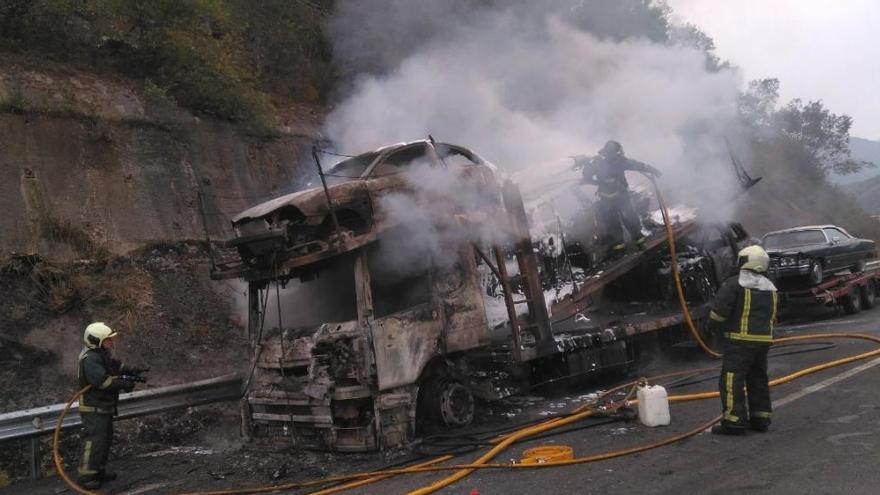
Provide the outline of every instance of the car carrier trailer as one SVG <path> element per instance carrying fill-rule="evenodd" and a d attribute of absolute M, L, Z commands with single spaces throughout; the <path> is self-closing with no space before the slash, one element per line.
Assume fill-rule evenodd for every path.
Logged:
<path fill-rule="evenodd" d="M 678 262 L 695 320 L 704 320 L 709 300 L 727 272 L 744 235 L 741 228 L 685 222 L 673 226 L 680 253 L 677 260 L 670 260 L 664 233 L 651 235 L 644 250 L 604 263 L 561 286 L 549 287 L 544 283 L 520 190 L 509 180 L 500 187 L 484 176 L 486 191 L 495 191 L 499 198 L 489 212 L 464 212 L 456 216 L 460 223 L 489 221 L 504 225 L 511 235 L 507 242 L 490 246 L 467 241 L 453 247 L 453 262 L 435 263 L 430 256 L 416 257 L 402 274 L 382 255 L 389 244 L 408 242 L 392 225 L 374 224 L 374 228 L 332 229 L 330 239 L 299 239 L 292 245 L 284 223 L 267 216 L 268 231 L 246 231 L 229 243 L 241 254 L 240 259 L 216 264 L 212 278 L 242 278 L 248 285 L 248 329 L 254 356 L 242 409 L 244 434 L 255 441 L 338 451 L 366 451 L 393 447 L 413 439 L 420 424 L 467 425 L 474 417 L 476 400 L 491 401 L 524 391 L 539 383 L 625 369 L 637 359 L 645 338 L 674 344 L 687 339 L 682 317 L 670 289 L 669 266 Z M 283 201 L 274 200 L 273 207 L 286 212 Z"/>
<path fill-rule="evenodd" d="M 842 309 L 846 314 L 854 314 L 859 312 L 863 309 L 870 309 L 875 306 L 877 292 L 880 287 L 880 260 L 867 261 L 863 271 L 837 273 L 817 285 L 807 288 L 800 288 L 780 290 L 780 300 L 787 317 L 799 308 L 805 307 L 828 306 Z"/>

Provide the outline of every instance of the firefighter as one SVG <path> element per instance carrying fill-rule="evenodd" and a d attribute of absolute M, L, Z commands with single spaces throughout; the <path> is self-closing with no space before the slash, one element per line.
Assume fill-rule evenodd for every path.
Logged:
<path fill-rule="evenodd" d="M 126 374 L 137 375 L 147 370 L 124 367 L 120 361 L 112 358 L 113 340 L 117 333 L 104 323 L 96 322 L 87 326 L 84 333 L 85 348 L 79 353 L 78 366 L 78 387 L 93 386 L 80 398 L 79 411 L 82 423 L 82 442 L 80 460 L 78 471 L 78 484 L 87 489 L 99 489 L 102 482 L 116 479 L 116 474 L 106 470 L 106 464 L 112 441 L 113 431 L 113 417 L 116 413 L 119 391 L 131 392 L 134 388 L 135 382 L 125 377 Z"/>
<path fill-rule="evenodd" d="M 581 167 L 583 175 L 582 183 L 598 185 L 597 194 L 599 199 L 596 203 L 596 212 L 599 220 L 601 244 L 610 245 L 610 255 L 622 254 L 626 248 L 622 235 L 621 222 L 635 245 L 641 247 L 646 239 L 642 234 L 640 220 L 633 207 L 625 175 L 625 171 L 638 171 L 657 177 L 661 175 L 660 171 L 650 165 L 627 158 L 620 143 L 610 139 L 595 157 L 578 156 L 574 158 L 576 167 Z"/>
<path fill-rule="evenodd" d="M 723 334 L 723 360 L 719 383 L 719 388 L 723 414 L 722 421 L 711 430 L 714 434 L 741 435 L 749 428 L 759 432 L 767 432 L 771 421 L 771 406 L 767 370 L 767 355 L 772 342 L 777 306 L 777 294 L 775 285 L 764 275 L 768 269 L 769 257 L 761 246 L 748 246 L 738 253 L 739 273 L 726 280 L 715 296 L 710 314 L 710 328 Z"/>

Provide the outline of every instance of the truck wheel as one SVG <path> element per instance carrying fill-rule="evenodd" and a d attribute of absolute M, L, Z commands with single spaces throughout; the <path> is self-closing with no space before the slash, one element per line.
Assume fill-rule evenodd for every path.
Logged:
<path fill-rule="evenodd" d="M 861 291 L 861 306 L 865 309 L 870 309 L 875 306 L 876 294 L 876 288 L 875 284 L 873 280 L 869 280 L 868 282 Z"/>
<path fill-rule="evenodd" d="M 852 286 L 850 293 L 842 298 L 842 304 L 844 311 L 848 314 L 855 314 L 859 312 L 862 306 L 861 304 L 862 300 L 861 295 L 862 289 L 858 286 Z"/>
<path fill-rule="evenodd" d="M 821 263 L 817 261 L 812 261 L 810 265 L 810 270 L 809 277 L 811 282 L 815 285 L 821 284 L 824 278 Z"/>
<path fill-rule="evenodd" d="M 439 416 L 443 423 L 450 426 L 466 426 L 473 420 L 475 408 L 475 401 L 473 395 L 466 387 L 456 380 L 447 378 L 440 380 L 435 389 L 438 393 L 436 398 Z"/>

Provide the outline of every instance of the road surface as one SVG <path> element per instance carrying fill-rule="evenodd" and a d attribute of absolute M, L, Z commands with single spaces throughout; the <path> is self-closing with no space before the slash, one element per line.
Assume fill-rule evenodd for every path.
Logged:
<path fill-rule="evenodd" d="M 880 359 L 875 358 L 825 371 L 771 389 L 774 406 L 773 424 L 769 433 L 750 433 L 742 437 L 719 437 L 706 432 L 673 445 L 617 459 L 565 467 L 524 470 L 481 470 L 438 493 L 468 494 L 475 489 L 482 495 L 539 493 L 618 494 L 744 493 L 767 494 L 871 494 L 880 492 Z M 372 469 L 403 457 L 386 454 L 349 455 L 286 451 L 267 453 L 234 446 L 226 449 L 188 450 L 120 459 L 112 464 L 123 475 L 101 492 L 127 495 L 177 493 L 199 489 L 216 489 L 293 482 L 339 473 Z M 671 405 L 672 423 L 669 427 L 647 428 L 636 421 L 616 422 L 514 445 L 495 459 L 498 463 L 519 459 L 524 449 L 540 445 L 569 445 L 578 456 L 622 449 L 653 442 L 696 427 L 720 413 L 718 399 Z M 872 344 L 863 341 L 825 340 L 826 344 L 775 346 L 772 354 L 801 353 L 775 356 L 770 360 L 770 377 L 781 376 L 813 364 L 873 349 Z M 514 400 L 492 413 L 512 422 L 554 414 L 578 406 L 595 387 L 586 385 Z M 777 337 L 823 332 L 862 332 L 880 336 L 879 309 L 852 316 L 777 328 Z M 349 493 L 381 494 L 404 493 L 444 477 L 444 472 L 395 477 Z M 691 351 L 670 358 L 656 359 L 639 371 L 646 376 L 718 364 Z M 697 383 L 668 383 L 670 395 L 716 389 L 717 372 L 712 371 L 683 380 Z M 57 493 L 63 485 L 55 478 L 31 482 L 20 482 L 0 490 L 10 494 Z M 456 460 L 463 463 L 486 450 L 481 448 Z"/>

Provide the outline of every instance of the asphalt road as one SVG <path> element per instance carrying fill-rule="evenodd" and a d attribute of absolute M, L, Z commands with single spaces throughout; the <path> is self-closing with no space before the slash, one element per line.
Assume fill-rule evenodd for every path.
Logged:
<path fill-rule="evenodd" d="M 773 424 L 769 433 L 750 432 L 745 437 L 721 437 L 705 432 L 672 445 L 620 458 L 575 466 L 521 470 L 480 470 L 438 493 L 469 494 L 476 489 L 481 495 L 545 493 L 609 494 L 613 493 L 674 494 L 686 493 L 861 494 L 880 493 L 880 359 L 876 358 L 823 371 L 771 389 L 774 406 Z M 373 469 L 388 460 L 380 454 L 353 456 L 296 452 L 266 456 L 251 451 L 234 449 L 212 455 L 178 454 L 115 460 L 112 466 L 125 474 L 104 493 L 129 494 L 159 494 L 210 488 L 214 489 L 270 484 L 277 466 L 285 462 L 289 467 L 276 482 L 280 483 L 319 478 L 323 475 Z M 715 399 L 671 405 L 672 425 L 648 429 L 636 421 L 610 423 L 516 445 L 501 453 L 494 462 L 508 463 L 519 458 L 523 450 L 540 445 L 569 445 L 578 457 L 652 443 L 694 428 L 720 414 L 720 401 Z M 771 354 L 807 351 L 795 354 L 774 356 L 770 361 L 770 377 L 781 376 L 819 363 L 873 349 L 872 343 L 850 340 L 823 340 L 826 344 L 775 346 Z M 507 406 L 511 422 L 542 417 L 578 406 L 592 389 L 588 385 L 517 400 Z M 861 332 L 880 336 L 880 308 L 853 316 L 777 328 L 777 336 L 800 335 L 823 332 Z M 440 479 L 449 473 L 430 473 L 399 477 L 363 487 L 349 493 L 384 494 L 403 493 Z M 646 376 L 719 364 L 693 352 L 671 359 L 656 359 L 639 371 Z M 683 379 L 691 384 L 665 382 L 671 394 L 716 390 L 717 372 L 713 371 Z M 0 490 L 9 494 L 59 493 L 59 480 L 17 483 Z M 455 461 L 465 462 L 486 450 L 482 448 Z"/>
<path fill-rule="evenodd" d="M 705 494 L 749 493 L 796 494 L 880 494 L 880 359 L 875 358 L 814 374 L 771 389 L 774 406 L 773 424 L 769 433 L 750 432 L 745 437 L 723 437 L 705 432 L 676 444 L 621 458 L 588 464 L 544 469 L 479 471 L 438 493 L 467 494 L 476 489 L 481 495 L 543 493 L 609 494 L 613 493 L 668 494 L 694 493 Z M 577 457 L 655 442 L 696 427 L 720 413 L 720 401 L 713 399 L 672 405 L 672 423 L 669 427 L 647 428 L 636 422 L 616 423 L 513 446 L 495 459 L 501 463 L 520 458 L 522 450 L 539 445 L 561 444 L 573 447 Z M 872 343 L 837 339 L 832 349 L 775 357 L 770 360 L 770 377 L 778 377 L 825 361 L 871 350 Z M 822 332 L 860 332 L 880 335 L 880 308 L 849 317 L 777 329 L 777 337 Z M 382 482 L 358 493 L 402 493 L 444 477 L 435 473 Z M 716 389 L 715 373 L 709 373 L 706 382 L 669 390 L 670 394 Z M 689 360 L 655 366 L 657 372 L 711 365 L 709 361 Z M 777 346 L 772 353 L 821 348 L 821 345 Z"/>

